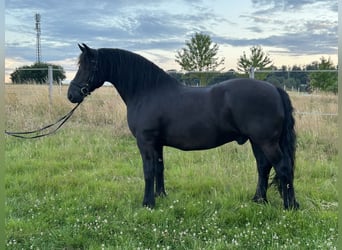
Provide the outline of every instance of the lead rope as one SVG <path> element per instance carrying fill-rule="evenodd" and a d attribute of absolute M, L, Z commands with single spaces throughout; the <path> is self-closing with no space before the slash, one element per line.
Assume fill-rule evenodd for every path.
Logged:
<path fill-rule="evenodd" d="M 42 137 L 50 135 L 56 133 L 59 128 L 61 128 L 64 123 L 71 117 L 74 112 L 78 107 L 81 103 L 78 103 L 71 111 L 62 117 L 54 123 L 48 125 L 44 127 L 33 131 L 21 132 L 15 132 L 5 131 L 5 134 L 15 137 L 25 139 L 33 139 Z M 56 125 L 59 124 L 54 130 L 41 134 L 36 134 L 42 132 L 49 128 L 54 126 Z M 31 135 L 34 134 L 36 135 Z"/>

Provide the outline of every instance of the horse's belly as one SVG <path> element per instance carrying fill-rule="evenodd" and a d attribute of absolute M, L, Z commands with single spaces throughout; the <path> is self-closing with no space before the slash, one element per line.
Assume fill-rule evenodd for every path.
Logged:
<path fill-rule="evenodd" d="M 222 134 L 215 132 L 207 131 L 203 131 L 197 134 L 193 133 L 174 135 L 170 135 L 169 137 L 165 138 L 164 142 L 165 146 L 169 146 L 183 150 L 203 150 L 217 147 L 229 142 L 236 140 L 236 135 L 224 133 Z"/>

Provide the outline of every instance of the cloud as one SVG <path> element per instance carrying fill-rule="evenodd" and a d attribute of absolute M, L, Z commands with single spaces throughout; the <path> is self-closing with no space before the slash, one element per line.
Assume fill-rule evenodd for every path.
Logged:
<path fill-rule="evenodd" d="M 319 34 L 312 34 L 309 32 L 304 33 L 285 33 L 282 35 L 275 35 L 269 36 L 262 38 L 254 38 L 250 39 L 246 38 L 240 39 L 219 37 L 215 38 L 221 43 L 229 44 L 233 46 L 250 46 L 259 45 L 272 47 L 277 48 L 286 49 L 287 53 L 288 54 L 296 56 L 299 55 L 303 55 L 322 54 L 323 49 L 324 47 L 324 53 L 329 54 L 333 54 L 337 53 L 337 36 L 334 34 L 329 34 L 325 33 Z"/>
<path fill-rule="evenodd" d="M 247 29 L 253 32 L 258 33 L 262 33 L 263 31 L 263 29 L 257 26 L 250 26 L 252 27 L 248 27 Z"/>
<path fill-rule="evenodd" d="M 32 46 L 35 42 L 34 21 L 34 13 L 39 12 L 41 13 L 42 40 L 44 40 L 45 45 L 51 48 L 64 46 L 66 48 L 79 42 L 86 42 L 111 47 L 116 46 L 133 48 L 133 44 L 137 44 L 136 50 L 141 45 L 147 44 L 150 40 L 152 45 L 157 46 L 160 39 L 161 48 L 169 45 L 172 49 L 176 44 L 175 39 L 184 36 L 196 27 L 200 27 L 205 21 L 201 15 L 173 13 L 162 9 L 158 11 L 145 11 L 153 5 L 153 0 L 146 4 L 139 1 L 103 1 L 99 4 L 95 4 L 91 1 L 41 1 L 37 2 L 32 0 L 22 1 L 16 1 L 7 1 L 6 19 L 14 19 L 18 23 L 6 29 L 7 34 L 20 28 L 20 33 L 22 37 L 28 37 L 30 41 L 28 45 Z M 18 45 L 16 39 L 6 39 L 6 47 L 13 48 Z M 212 20 L 214 20 L 214 15 L 210 14 Z M 172 40 L 172 42 L 167 42 L 164 40 Z M 160 4 L 160 0 L 154 2 Z M 92 7 L 91 11 L 89 8 L 90 4 Z M 117 44 L 112 44 L 113 40 Z"/>
<path fill-rule="evenodd" d="M 337 0 L 281 0 L 283 1 L 275 0 L 252 0 L 253 6 L 255 9 L 252 14 L 254 16 L 272 16 L 277 15 L 280 13 L 289 15 L 294 14 L 300 15 L 304 12 L 308 12 L 308 9 L 313 9 L 312 13 L 319 12 L 321 13 L 332 12 L 337 15 L 338 11 Z"/>
<path fill-rule="evenodd" d="M 328 54 L 337 54 L 337 45 L 338 41 L 337 30 L 338 25 L 336 7 L 336 1 L 330 0 L 286 0 L 282 1 L 272 0 L 252 0 L 255 10 L 249 14 L 244 14 L 239 16 L 252 25 L 247 27 L 247 30 L 257 33 L 259 32 L 258 37 L 254 38 L 238 39 L 230 38 L 225 41 L 235 46 L 246 45 L 244 46 L 260 45 L 276 47 L 281 49 L 281 51 L 286 51 L 290 55 L 298 55 L 302 54 L 306 55 L 327 53 Z M 320 9 L 319 16 L 316 9 Z"/>
<path fill-rule="evenodd" d="M 230 45 L 234 48 L 244 46 L 252 46 L 258 44 L 262 46 L 271 46 L 276 51 L 286 51 L 289 55 L 306 54 L 318 54 L 337 53 L 337 5 L 336 0 L 251 0 L 250 4 L 230 2 L 223 0 L 218 0 L 215 6 L 210 2 L 194 0 L 151 0 L 147 1 L 135 0 L 105 0 L 97 2 L 87 0 L 79 1 L 61 0 L 57 1 L 15 0 L 5 0 L 6 8 L 5 12 L 6 24 L 5 36 L 6 58 L 21 58 L 26 62 L 35 62 L 35 42 L 36 37 L 34 20 L 34 16 L 37 12 L 41 14 L 42 40 L 42 57 L 45 62 L 63 62 L 71 68 L 73 60 L 79 53 L 76 43 L 86 43 L 92 47 L 116 47 L 144 53 L 155 61 L 161 62 L 174 61 L 175 51 L 185 46 L 185 42 L 196 32 L 203 32 L 210 35 L 213 41 L 221 45 Z"/>
<path fill-rule="evenodd" d="M 281 0 L 283 1 L 275 0 L 252 0 L 253 6 L 257 8 L 264 8 L 269 11 L 274 10 L 288 11 L 289 10 L 298 10 L 308 6 L 308 5 L 319 4 L 323 4 L 327 6 L 330 6 L 331 9 L 337 12 L 336 5 L 336 0 Z M 262 12 L 258 12 L 256 13 L 260 13 Z"/>

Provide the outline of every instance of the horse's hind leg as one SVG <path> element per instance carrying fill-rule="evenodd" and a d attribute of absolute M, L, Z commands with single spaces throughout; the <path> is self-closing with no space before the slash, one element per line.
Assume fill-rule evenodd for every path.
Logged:
<path fill-rule="evenodd" d="M 272 165 L 268 160 L 263 152 L 259 146 L 251 141 L 253 152 L 256 159 L 257 166 L 258 172 L 258 182 L 255 195 L 254 194 L 253 201 L 260 203 L 266 203 L 267 201 L 266 193 L 267 191 L 269 175 Z"/>
<path fill-rule="evenodd" d="M 262 149 L 265 155 L 275 168 L 276 174 L 279 179 L 282 192 L 283 201 L 285 209 L 298 208 L 299 206 L 295 198 L 293 182 L 294 177 L 290 159 L 284 154 L 282 152 L 278 144 L 272 143 L 274 144 L 267 144 L 262 146 Z"/>
<path fill-rule="evenodd" d="M 155 176 L 156 180 L 156 191 L 155 196 L 166 196 L 166 194 L 164 184 L 164 168 L 163 153 L 163 149 L 161 146 L 160 149 L 158 151 L 158 156 L 156 166 L 157 164 Z"/>

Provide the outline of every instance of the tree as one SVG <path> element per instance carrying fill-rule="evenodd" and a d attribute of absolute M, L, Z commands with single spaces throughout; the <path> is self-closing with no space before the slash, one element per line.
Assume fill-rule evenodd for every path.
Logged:
<path fill-rule="evenodd" d="M 320 72 L 318 71 L 319 72 L 310 73 L 309 77 L 310 79 L 310 85 L 314 88 L 319 89 L 323 91 L 330 91 L 336 93 L 337 93 L 338 89 L 338 80 L 336 67 L 333 64 L 330 58 L 326 59 L 324 57 L 320 57 L 320 62 L 312 62 L 312 64 L 307 66 L 307 69 L 314 70 L 320 70 Z"/>
<path fill-rule="evenodd" d="M 307 72 L 304 71 L 301 66 L 294 65 L 292 68 L 291 77 L 295 79 L 297 83 L 298 87 L 300 87 L 306 85 L 307 85 L 308 81 L 308 76 Z"/>
<path fill-rule="evenodd" d="M 239 57 L 238 64 L 238 70 L 247 73 L 249 73 L 252 66 L 255 69 L 264 69 L 267 67 L 271 66 L 272 62 L 272 61 L 266 53 L 262 50 L 261 46 L 253 46 L 250 48 L 251 54 L 248 59 L 245 52 L 243 52 L 243 55 Z"/>
<path fill-rule="evenodd" d="M 293 88 L 297 89 L 299 88 L 303 89 L 307 87 L 306 84 L 307 86 L 308 73 L 305 71 L 300 67 L 296 65 L 292 66 L 293 67 L 289 66 L 282 65 L 278 70 L 275 66 L 272 72 L 268 73 L 267 77 L 264 80 L 274 84 L 274 85 L 289 88 Z"/>
<path fill-rule="evenodd" d="M 12 82 L 17 84 L 26 83 L 32 83 L 43 84 L 47 83 L 48 75 L 48 66 L 52 66 L 53 70 L 53 78 L 55 82 L 58 82 L 63 80 L 66 78 L 64 68 L 58 65 L 49 64 L 45 63 L 36 63 L 30 66 L 23 66 L 19 68 L 16 69 L 10 76 Z"/>
<path fill-rule="evenodd" d="M 213 85 L 221 82 L 224 81 L 232 79 L 237 78 L 236 72 L 234 70 L 230 70 L 224 73 L 218 73 L 211 78 L 208 82 L 208 85 Z"/>
<path fill-rule="evenodd" d="M 191 40 L 186 42 L 186 47 L 177 52 L 175 61 L 181 66 L 183 70 L 190 71 L 215 71 L 218 67 L 224 63 L 224 58 L 220 59 L 216 57 L 219 49 L 219 46 L 211 40 L 210 36 L 202 33 L 195 33 Z"/>

